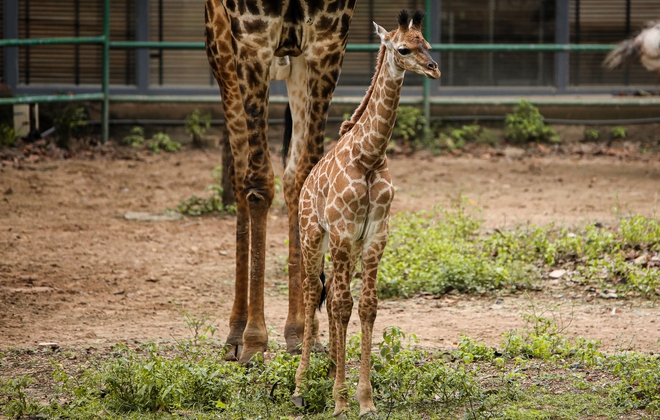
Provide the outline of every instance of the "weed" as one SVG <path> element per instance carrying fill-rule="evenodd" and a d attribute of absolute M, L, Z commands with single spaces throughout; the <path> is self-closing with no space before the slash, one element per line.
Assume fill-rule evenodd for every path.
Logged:
<path fill-rule="evenodd" d="M 380 296 L 387 297 L 401 296 L 406 297 L 421 291 L 439 295 L 455 290 L 461 292 L 478 293 L 489 290 L 525 284 L 524 275 L 528 268 L 514 260 L 494 260 L 478 239 L 481 222 L 469 213 L 463 201 L 449 210 L 440 209 L 432 213 L 397 214 L 392 220 L 392 233 L 380 264 L 378 285 Z"/>
<path fill-rule="evenodd" d="M 57 113 L 53 120 L 56 136 L 57 134 L 57 145 L 62 148 L 69 148 L 71 137 L 77 133 L 79 129 L 86 126 L 88 118 L 84 107 L 79 107 L 74 104 L 69 104 Z"/>
<path fill-rule="evenodd" d="M 159 132 L 152 137 L 147 146 L 153 153 L 158 153 L 162 150 L 169 152 L 175 152 L 179 150 L 181 146 L 180 142 L 172 141 L 167 134 Z"/>
<path fill-rule="evenodd" d="M 596 141 L 599 139 L 600 135 L 598 130 L 596 129 L 585 129 L 584 134 L 584 140 L 587 141 Z"/>
<path fill-rule="evenodd" d="M 123 139 L 124 144 L 134 147 L 138 147 L 142 145 L 145 140 L 144 133 L 144 129 L 139 126 L 134 126 L 131 130 L 129 135 L 125 136 Z"/>
<path fill-rule="evenodd" d="M 236 210 L 235 205 L 227 206 L 223 205 L 222 196 L 223 191 L 222 184 L 222 167 L 218 166 L 211 171 L 211 173 L 214 183 L 206 187 L 205 191 L 211 191 L 211 196 L 206 198 L 200 197 L 194 195 L 178 204 L 176 211 L 182 214 L 195 217 L 215 212 L 222 213 L 234 214 Z"/>
<path fill-rule="evenodd" d="M 612 139 L 618 140 L 622 140 L 626 139 L 627 135 L 627 128 L 623 126 L 616 126 L 612 128 L 611 127 L 610 134 Z"/>
<path fill-rule="evenodd" d="M 0 408 L 3 408 L 0 412 L 11 418 L 20 418 L 26 416 L 33 416 L 41 413 L 42 408 L 38 402 L 26 394 L 26 389 L 34 382 L 33 378 L 27 375 L 23 375 L 15 378 L 10 378 L 3 382 L 0 382 Z"/>
<path fill-rule="evenodd" d="M 0 146 L 4 146 L 11 147 L 15 145 L 18 138 L 18 136 L 12 126 L 3 124 L 4 125 L 0 125 Z"/>
<path fill-rule="evenodd" d="M 397 116 L 394 128 L 392 134 L 393 139 L 400 139 L 414 147 L 422 147 L 426 146 L 426 141 L 427 135 L 425 127 L 426 127 L 426 119 L 423 114 L 421 109 L 413 106 L 400 106 L 397 112 Z"/>
<path fill-rule="evenodd" d="M 193 146 L 199 147 L 201 144 L 202 137 L 210 127 L 211 115 L 207 113 L 203 114 L 197 109 L 195 109 L 192 114 L 188 115 L 185 120 L 185 127 L 186 133 L 188 133 L 192 141 Z"/>
<path fill-rule="evenodd" d="M 444 148 L 451 150 L 456 149 L 461 149 L 470 142 L 497 146 L 497 141 L 493 132 L 476 124 L 465 125 L 460 128 L 450 130 L 449 135 L 442 133 L 438 139 L 439 145 Z"/>
<path fill-rule="evenodd" d="M 544 123 L 544 119 L 537 107 L 525 100 L 521 100 L 515 108 L 513 113 L 507 114 L 504 127 L 504 133 L 506 138 L 515 142 L 522 143 L 535 141 L 542 142 L 558 142 L 559 138 L 555 130 Z"/>

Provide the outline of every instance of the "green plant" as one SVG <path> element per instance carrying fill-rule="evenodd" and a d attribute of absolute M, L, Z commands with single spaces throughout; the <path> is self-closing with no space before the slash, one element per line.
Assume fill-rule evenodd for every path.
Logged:
<path fill-rule="evenodd" d="M 427 146 L 426 142 L 427 134 L 425 129 L 426 125 L 426 119 L 423 114 L 421 109 L 413 106 L 400 106 L 398 110 L 395 125 L 393 129 L 392 136 L 393 139 L 401 139 L 413 146 Z"/>
<path fill-rule="evenodd" d="M 193 146 L 200 146 L 202 137 L 210 127 L 211 115 L 207 113 L 203 115 L 197 108 L 191 114 L 186 117 L 185 122 L 185 128 L 186 132 L 190 135 L 192 142 Z"/>
<path fill-rule="evenodd" d="M 211 173 L 214 183 L 206 187 L 205 191 L 211 191 L 210 197 L 199 197 L 195 195 L 179 203 L 176 209 L 177 212 L 190 216 L 199 216 L 215 212 L 233 214 L 237 211 L 235 205 L 227 206 L 223 205 L 222 196 L 223 191 L 222 184 L 222 167 L 218 166 L 211 171 Z"/>
<path fill-rule="evenodd" d="M 611 128 L 610 133 L 612 139 L 619 139 L 621 140 L 626 139 L 627 135 L 627 128 L 623 126 L 616 126 Z"/>
<path fill-rule="evenodd" d="M 26 388 L 35 381 L 33 378 L 27 375 L 23 375 L 15 378 L 10 378 L 3 382 L 0 382 L 0 402 L 1 412 L 10 418 L 20 418 L 26 416 L 31 416 L 42 413 L 41 407 L 38 402 L 26 394 Z"/>
<path fill-rule="evenodd" d="M 460 128 L 452 129 L 449 134 L 441 133 L 438 139 L 440 146 L 450 150 L 457 149 L 462 149 L 466 144 L 471 142 L 495 146 L 497 143 L 495 136 L 493 132 L 476 124 L 465 125 Z"/>
<path fill-rule="evenodd" d="M 172 141 L 168 135 L 160 132 L 153 136 L 151 141 L 147 145 L 149 149 L 155 153 L 158 153 L 162 150 L 169 152 L 175 152 L 179 150 L 181 146 L 180 142 Z"/>
<path fill-rule="evenodd" d="M 535 141 L 546 142 L 558 142 L 559 138 L 555 130 L 544 123 L 544 118 L 536 107 L 526 100 L 522 100 L 514 107 L 514 112 L 506 116 L 504 127 L 504 133 L 506 138 L 515 142 L 522 143 Z"/>
<path fill-rule="evenodd" d="M 0 146 L 6 146 L 10 147 L 15 145 L 18 136 L 12 126 L 3 124 L 4 125 L 0 125 Z"/>
<path fill-rule="evenodd" d="M 589 141 L 596 141 L 598 140 L 600 135 L 598 130 L 596 129 L 585 129 L 584 134 L 584 140 Z"/>
<path fill-rule="evenodd" d="M 138 126 L 134 126 L 131 130 L 129 135 L 125 136 L 123 139 L 124 144 L 134 147 L 138 147 L 143 144 L 145 140 L 143 127 Z"/>
<path fill-rule="evenodd" d="M 400 213 L 391 220 L 391 235 L 379 267 L 378 292 L 381 297 L 408 297 L 415 293 L 424 291 L 433 294 L 440 295 L 456 290 L 460 292 L 479 293 L 490 290 L 526 284 L 527 270 L 526 265 L 514 260 L 500 260 L 493 258 L 478 239 L 481 222 L 470 213 L 463 200 L 449 210 L 439 209 L 434 213 L 422 212 L 410 214 Z"/>
<path fill-rule="evenodd" d="M 64 148 L 68 148 L 71 137 L 77 133 L 79 129 L 86 126 L 88 118 L 84 107 L 79 107 L 74 104 L 69 104 L 57 113 L 53 120 L 58 146 Z"/>

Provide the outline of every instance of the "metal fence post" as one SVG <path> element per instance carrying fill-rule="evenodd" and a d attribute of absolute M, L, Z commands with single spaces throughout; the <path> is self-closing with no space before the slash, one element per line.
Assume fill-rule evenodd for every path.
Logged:
<path fill-rule="evenodd" d="M 3 31 L 2 35 L 4 39 L 18 39 L 19 32 L 18 25 L 18 0 L 5 0 L 3 4 Z M 14 47 L 6 47 L 4 59 L 4 81 L 12 91 L 18 86 L 19 80 L 19 57 L 18 46 Z"/>
<path fill-rule="evenodd" d="M 103 50 L 102 55 L 102 92 L 103 96 L 102 119 L 102 143 L 106 143 L 109 138 L 109 61 L 110 39 L 110 0 L 104 0 L 103 9 L 103 34 L 104 40 L 102 46 Z"/>
<path fill-rule="evenodd" d="M 431 81 L 427 77 L 423 77 L 423 108 L 425 120 L 425 128 L 424 132 L 425 140 L 429 140 L 430 135 L 430 122 L 431 114 L 430 109 Z M 431 12 L 431 4 L 432 0 L 425 0 L 424 7 L 426 18 L 424 21 L 424 36 L 427 40 L 431 40 L 431 24 L 433 19 Z"/>
<path fill-rule="evenodd" d="M 570 27 L 569 4 L 569 0 L 556 0 L 556 29 L 555 40 L 556 44 L 570 44 Z M 569 51 L 555 52 L 555 73 L 556 86 L 558 93 L 565 93 L 569 83 Z"/>

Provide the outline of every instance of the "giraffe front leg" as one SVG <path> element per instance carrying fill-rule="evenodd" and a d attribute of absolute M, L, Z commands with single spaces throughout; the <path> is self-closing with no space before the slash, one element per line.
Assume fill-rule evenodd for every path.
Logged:
<path fill-rule="evenodd" d="M 229 321 L 230 330 L 226 340 L 228 347 L 227 351 L 225 355 L 225 360 L 231 361 L 238 360 L 242 352 L 243 340 L 243 335 L 247 324 L 248 316 L 248 285 L 249 277 L 248 272 L 249 250 L 249 217 L 247 205 L 244 196 L 238 196 L 237 203 L 236 248 L 235 294 Z"/>
<path fill-rule="evenodd" d="M 351 316 L 353 305 L 353 298 L 350 292 L 350 280 L 353 275 L 355 265 L 351 257 L 350 245 L 344 242 L 339 246 L 330 245 L 332 257 L 333 270 L 332 286 L 333 292 L 331 296 L 332 304 L 333 323 L 335 328 L 334 341 L 331 345 L 335 353 L 336 361 L 333 394 L 335 405 L 333 416 L 344 418 L 348 409 L 348 387 L 346 381 L 346 350 L 347 328 Z"/>
<path fill-rule="evenodd" d="M 248 80 L 243 79 L 239 80 L 243 93 L 244 107 L 247 120 L 249 156 L 247 172 L 242 193 L 247 203 L 249 219 L 250 259 L 248 310 L 247 322 L 243 335 L 243 348 L 239 359 L 239 363 L 248 363 L 255 354 L 261 354 L 267 348 L 268 338 L 265 321 L 264 304 L 265 252 L 268 213 L 274 196 L 274 175 L 268 147 L 268 102 L 270 61 L 272 60 L 272 50 L 261 51 L 266 55 L 271 54 L 269 59 L 260 55 L 263 60 L 251 61 L 254 57 L 252 52 L 238 55 L 248 61 L 237 61 L 238 74 L 249 75 Z"/>
<path fill-rule="evenodd" d="M 362 289 L 358 309 L 361 325 L 361 356 L 359 378 L 357 389 L 357 397 L 360 407 L 360 417 L 377 412 L 372 398 L 374 397 L 370 380 L 371 368 L 371 355 L 373 328 L 377 313 L 378 298 L 377 291 L 377 277 L 378 267 L 387 239 L 387 229 L 385 225 L 385 232 L 377 235 L 372 243 L 364 250 L 362 258 Z"/>
<path fill-rule="evenodd" d="M 324 252 L 323 241 L 325 234 L 320 227 L 316 216 L 306 207 L 303 211 L 301 217 L 301 225 L 305 231 L 301 241 L 302 246 L 303 264 L 305 272 L 305 278 L 302 283 L 303 299 L 305 314 L 301 361 L 296 372 L 296 388 L 292 398 L 295 405 L 302 408 L 304 402 L 302 396 L 302 382 L 306 371 L 309 365 L 310 354 L 314 347 L 317 331 L 312 327 L 319 322 L 316 318 L 316 311 L 320 301 L 323 287 L 319 279 L 319 275 L 322 269 Z"/>

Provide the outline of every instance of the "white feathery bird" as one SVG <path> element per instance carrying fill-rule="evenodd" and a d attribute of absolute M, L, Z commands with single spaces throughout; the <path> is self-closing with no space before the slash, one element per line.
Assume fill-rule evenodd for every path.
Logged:
<path fill-rule="evenodd" d="M 612 51 L 607 55 L 603 63 L 604 68 L 612 69 L 622 64 L 630 64 L 638 59 L 640 60 L 642 65 L 649 71 L 660 73 L 660 21 L 647 22 L 645 29 L 641 30 L 638 34 L 622 42 Z"/>

